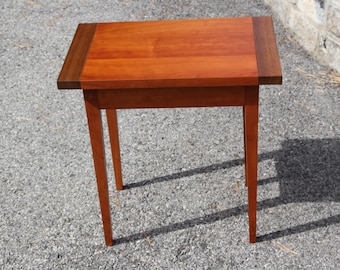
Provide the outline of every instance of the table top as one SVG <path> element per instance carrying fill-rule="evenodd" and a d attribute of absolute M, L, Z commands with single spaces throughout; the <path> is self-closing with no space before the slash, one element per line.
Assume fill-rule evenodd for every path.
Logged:
<path fill-rule="evenodd" d="M 245 17 L 241 18 L 224 18 L 128 22 L 97 23 L 79 24 L 58 79 L 58 89 L 80 89 L 89 90 L 137 88 L 194 87 L 235 86 L 254 86 L 262 84 L 281 84 L 282 80 L 281 69 L 272 21 L 272 17 Z"/>

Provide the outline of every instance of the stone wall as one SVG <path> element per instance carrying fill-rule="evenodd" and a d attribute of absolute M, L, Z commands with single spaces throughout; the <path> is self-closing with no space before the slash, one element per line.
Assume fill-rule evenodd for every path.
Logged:
<path fill-rule="evenodd" d="M 288 30 L 293 34 L 295 38 L 307 51 L 318 59 L 321 63 L 326 64 L 340 73 L 340 0 L 265 0 L 263 1 L 271 7 L 274 14 L 279 17 Z"/>

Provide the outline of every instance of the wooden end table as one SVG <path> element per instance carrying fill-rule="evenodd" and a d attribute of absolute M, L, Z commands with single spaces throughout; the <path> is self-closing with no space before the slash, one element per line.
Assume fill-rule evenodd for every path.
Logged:
<path fill-rule="evenodd" d="M 156 21 L 98 23 L 79 24 L 58 79 L 58 89 L 82 89 L 84 96 L 99 196 L 106 245 L 113 246 L 107 176 L 106 171 L 101 113 L 100 109 L 106 109 L 117 190 L 123 190 L 116 109 L 230 106 L 243 106 L 245 155 L 245 166 L 246 184 L 248 188 L 248 207 L 250 242 L 256 242 L 256 222 L 258 115 L 259 85 L 266 84 L 281 84 L 282 80 L 281 70 L 271 17 L 246 17 L 242 18 L 224 18 Z"/>

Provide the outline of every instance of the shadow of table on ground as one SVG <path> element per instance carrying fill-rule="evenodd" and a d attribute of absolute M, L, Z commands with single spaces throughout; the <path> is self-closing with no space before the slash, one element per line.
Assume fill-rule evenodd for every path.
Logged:
<path fill-rule="evenodd" d="M 279 196 L 275 198 L 259 201 L 257 207 L 258 210 L 274 207 L 290 203 L 319 202 L 340 202 L 340 168 L 339 164 L 340 156 L 340 139 L 313 139 L 297 140 L 288 140 L 283 143 L 281 150 L 265 153 L 259 155 L 259 162 L 268 159 L 273 159 L 275 162 L 277 176 L 273 178 L 259 180 L 258 185 L 263 185 L 274 182 L 279 182 Z M 247 205 L 240 206 L 228 209 L 204 216 L 188 220 L 149 230 L 145 232 L 147 235 L 154 236 L 188 228 L 200 225 L 208 224 L 231 217 L 247 213 Z M 243 160 L 239 159 L 190 170 L 152 179 L 130 184 L 124 187 L 129 189 L 190 176 L 203 173 L 207 173 L 236 166 L 243 164 Z M 257 242 L 272 240 L 281 237 L 304 232 L 318 228 L 340 223 L 340 214 L 310 222 L 263 235 L 257 236 Z M 125 237 L 115 239 L 115 244 L 135 241 L 146 237 L 142 232 Z"/>

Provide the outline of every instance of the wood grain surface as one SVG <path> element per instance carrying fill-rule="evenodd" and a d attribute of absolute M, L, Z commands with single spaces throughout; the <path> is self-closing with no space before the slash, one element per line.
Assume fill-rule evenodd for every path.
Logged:
<path fill-rule="evenodd" d="M 97 28 L 85 65 L 81 78 L 82 89 L 146 88 L 163 87 L 198 87 L 205 86 L 258 85 L 258 79 L 255 46 L 254 42 L 252 18 L 243 18 L 195 19 L 189 20 L 155 21 L 116 23 L 108 23 L 98 24 Z"/>
<path fill-rule="evenodd" d="M 242 18 L 224 18 L 126 22 L 121 22 L 90 24 L 80 24 L 77 30 L 58 80 L 58 89 L 82 89 L 86 90 L 181 87 L 253 86 L 264 84 L 282 84 L 282 77 L 280 63 L 276 44 L 272 17 L 244 17 Z"/>

